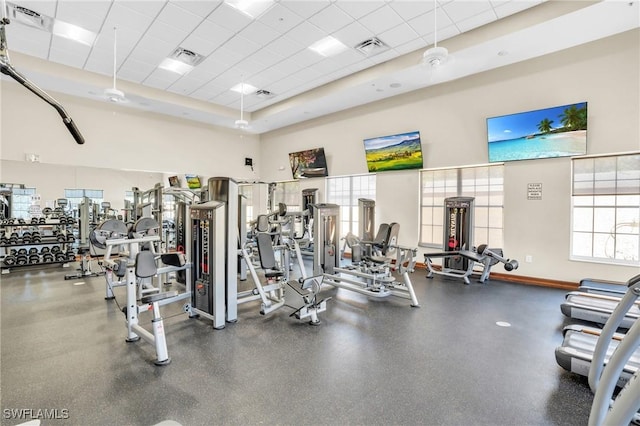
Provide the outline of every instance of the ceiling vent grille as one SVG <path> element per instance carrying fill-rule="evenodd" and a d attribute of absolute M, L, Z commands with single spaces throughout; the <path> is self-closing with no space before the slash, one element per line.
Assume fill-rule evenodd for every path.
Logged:
<path fill-rule="evenodd" d="M 50 32 L 52 28 L 53 19 L 28 8 L 11 3 L 7 3 L 7 8 L 10 19 L 14 20 L 23 24 L 39 29 Z"/>
<path fill-rule="evenodd" d="M 276 95 L 269 91 L 264 89 L 261 89 L 256 91 L 256 95 L 261 98 L 270 98 Z"/>
<path fill-rule="evenodd" d="M 355 46 L 355 49 L 367 56 L 373 56 L 378 54 L 390 48 L 382 41 L 378 37 L 373 37 L 362 42 Z"/>
<path fill-rule="evenodd" d="M 203 55 L 197 53 L 187 49 L 179 47 L 173 51 L 169 57 L 170 58 L 194 67 L 203 61 L 204 57 Z"/>

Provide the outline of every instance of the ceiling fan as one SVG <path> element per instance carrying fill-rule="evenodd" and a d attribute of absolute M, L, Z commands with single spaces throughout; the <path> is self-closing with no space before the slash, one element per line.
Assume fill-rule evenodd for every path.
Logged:
<path fill-rule="evenodd" d="M 447 48 L 443 47 L 437 45 L 437 11 L 438 9 L 437 0 L 434 0 L 434 46 L 426 50 L 423 54 L 422 64 L 430 66 L 431 68 L 435 68 L 439 67 L 447 62 L 450 59 Z"/>
<path fill-rule="evenodd" d="M 117 30 L 114 26 L 114 36 L 113 59 L 113 87 L 105 89 L 103 93 L 105 98 L 110 102 L 115 103 L 124 103 L 128 102 L 124 94 L 121 90 L 117 89 L 116 83 L 117 63 Z"/>
<path fill-rule="evenodd" d="M 240 86 L 241 101 L 240 104 L 240 119 L 236 120 L 235 123 L 235 127 L 241 130 L 242 130 L 248 129 L 249 125 L 248 121 L 244 119 L 244 89 L 244 83 L 241 83 Z"/>

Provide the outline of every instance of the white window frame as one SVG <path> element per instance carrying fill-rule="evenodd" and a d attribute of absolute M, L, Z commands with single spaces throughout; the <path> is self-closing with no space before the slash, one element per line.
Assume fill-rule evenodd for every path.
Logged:
<path fill-rule="evenodd" d="M 492 247 L 503 247 L 504 241 L 504 163 L 481 165 L 454 168 L 426 169 L 420 170 L 420 187 L 421 191 L 420 208 L 420 234 L 419 247 L 442 248 L 444 245 L 443 237 L 444 215 L 444 202 L 445 198 L 460 196 L 474 198 L 474 238 L 473 245 L 487 244 Z"/>
<path fill-rule="evenodd" d="M 100 205 L 104 200 L 104 190 L 84 189 L 79 188 L 75 189 L 64 189 L 65 197 L 68 201 L 68 206 L 67 208 L 71 211 L 77 210 L 80 204 L 85 196 L 90 198 L 91 202 Z"/>
<path fill-rule="evenodd" d="M 277 210 L 278 204 L 283 203 L 287 205 L 287 211 L 301 211 L 302 201 L 302 196 L 300 186 L 300 182 L 296 180 L 292 181 L 284 181 L 276 183 L 275 190 L 273 195 L 274 199 L 274 203 L 273 208 Z"/>
<path fill-rule="evenodd" d="M 636 266 L 640 266 L 640 154 L 639 152 L 572 158 L 571 167 L 572 184 L 571 203 L 570 259 L 576 261 Z"/>
<path fill-rule="evenodd" d="M 361 198 L 371 199 L 375 200 L 376 194 L 376 174 L 367 174 L 365 175 L 354 175 L 335 177 L 327 177 L 325 180 L 325 190 L 327 203 L 336 204 L 340 206 L 340 238 L 346 236 L 348 232 L 358 235 L 359 218 L 358 205 L 358 200 Z"/>
<path fill-rule="evenodd" d="M 32 198 L 36 193 L 36 188 L 12 188 L 11 211 L 10 213 L 12 218 L 21 218 L 26 220 L 31 218 L 30 208 L 33 203 Z"/>

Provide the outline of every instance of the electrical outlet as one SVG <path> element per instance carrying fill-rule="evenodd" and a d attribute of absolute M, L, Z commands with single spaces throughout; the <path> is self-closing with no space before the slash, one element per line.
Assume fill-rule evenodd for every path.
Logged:
<path fill-rule="evenodd" d="M 532 255 L 526 255 L 525 258 L 525 262 L 527 263 L 531 263 L 533 262 L 533 258 Z"/>

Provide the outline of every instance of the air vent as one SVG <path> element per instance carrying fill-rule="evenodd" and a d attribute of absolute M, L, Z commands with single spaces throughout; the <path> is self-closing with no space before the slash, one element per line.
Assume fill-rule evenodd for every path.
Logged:
<path fill-rule="evenodd" d="M 267 90 L 261 89 L 256 91 L 256 95 L 261 98 L 270 98 L 274 96 L 276 96 L 271 92 Z"/>
<path fill-rule="evenodd" d="M 200 63 L 201 63 L 204 58 L 204 56 L 190 50 L 181 47 L 177 47 L 170 55 L 169 58 L 173 59 L 194 67 Z"/>
<path fill-rule="evenodd" d="M 26 25 L 46 31 L 51 31 L 53 21 L 52 18 L 48 17 L 28 8 L 11 3 L 7 3 L 7 9 L 11 19 Z"/>
<path fill-rule="evenodd" d="M 367 56 L 373 56 L 378 54 L 390 48 L 382 41 L 376 37 L 373 37 L 362 42 L 355 46 L 355 49 Z"/>

